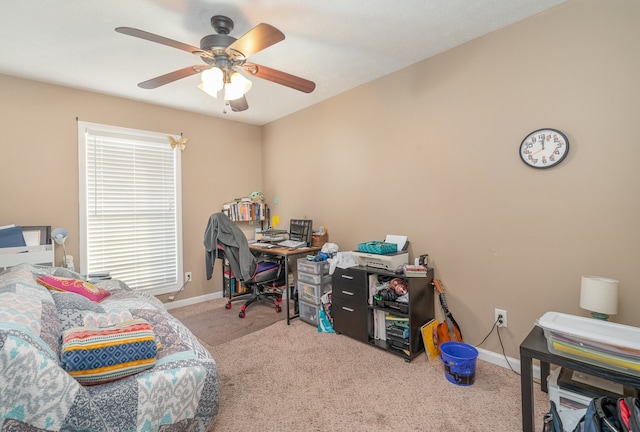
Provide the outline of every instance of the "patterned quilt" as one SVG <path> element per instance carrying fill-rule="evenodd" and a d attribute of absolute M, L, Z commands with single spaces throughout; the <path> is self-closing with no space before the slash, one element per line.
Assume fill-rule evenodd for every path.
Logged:
<path fill-rule="evenodd" d="M 219 412 L 219 384 L 216 363 L 191 332 L 168 313 L 155 297 L 132 291 L 123 283 L 113 279 L 95 284 L 111 292 L 110 296 L 98 303 L 79 301 L 78 295 L 50 291 L 36 282 L 38 276 L 80 277 L 64 269 L 23 264 L 0 273 L 0 431 L 208 431 Z M 163 346 L 158 350 L 156 363 L 152 368 L 128 377 L 100 385 L 82 386 L 60 366 L 62 330 L 81 324 L 87 311 L 114 313 L 128 310 L 134 318 L 142 318 L 151 324 L 156 337 Z"/>

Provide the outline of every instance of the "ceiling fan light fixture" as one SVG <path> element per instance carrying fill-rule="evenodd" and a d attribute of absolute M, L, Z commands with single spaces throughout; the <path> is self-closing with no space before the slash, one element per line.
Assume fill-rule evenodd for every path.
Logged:
<path fill-rule="evenodd" d="M 207 89 L 216 92 L 222 89 L 224 82 L 224 72 L 220 68 L 216 67 L 212 67 L 205 70 L 201 73 L 201 78 Z"/>
<path fill-rule="evenodd" d="M 225 99 L 230 100 L 234 100 L 242 98 L 250 89 L 253 83 L 238 72 L 233 72 L 229 78 L 229 82 L 225 84 Z"/>
<path fill-rule="evenodd" d="M 217 99 L 217 90 L 215 90 L 209 87 L 205 82 L 201 82 L 198 86 L 198 88 L 210 96 L 211 96 Z"/>

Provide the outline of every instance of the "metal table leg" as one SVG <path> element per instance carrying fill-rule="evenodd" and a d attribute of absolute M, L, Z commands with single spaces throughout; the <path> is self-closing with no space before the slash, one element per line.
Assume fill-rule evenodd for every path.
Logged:
<path fill-rule="evenodd" d="M 521 372 L 521 395 L 522 417 L 522 422 L 523 432 L 534 432 L 535 427 L 535 423 L 533 415 L 534 408 L 533 393 L 533 365 L 532 358 L 521 352 L 520 354 Z M 547 365 L 547 372 L 548 370 L 548 363 Z"/>
<path fill-rule="evenodd" d="M 289 256 L 284 256 L 285 262 L 285 274 L 286 284 L 285 284 L 287 292 L 287 325 L 289 325 L 291 320 L 299 317 L 298 305 L 298 301 L 297 297 L 295 293 L 291 291 L 289 283 Z M 290 301 L 293 300 L 294 304 L 294 314 L 292 317 L 290 314 Z"/>
<path fill-rule="evenodd" d="M 288 256 L 284 256 L 285 266 L 285 279 L 286 301 L 287 321 L 287 325 L 291 324 L 290 323 L 290 307 L 291 293 L 289 283 L 289 269 Z"/>

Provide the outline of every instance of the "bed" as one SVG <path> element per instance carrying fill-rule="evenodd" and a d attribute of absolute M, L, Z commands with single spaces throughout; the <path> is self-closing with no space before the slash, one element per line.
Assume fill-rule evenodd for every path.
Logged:
<path fill-rule="evenodd" d="M 76 292 L 54 290 L 42 285 L 48 279 L 81 281 L 81 276 L 67 269 L 23 263 L 0 272 L 0 430 L 21 431 L 50 431 L 73 430 L 108 431 L 207 431 L 212 427 L 219 409 L 219 383 L 217 366 L 211 355 L 182 323 L 167 313 L 160 301 L 150 295 L 133 291 L 123 282 L 116 280 L 96 281 L 94 289 L 109 296 L 99 301 L 92 300 Z M 137 323 L 147 323 L 147 334 L 153 334 L 153 357 L 151 366 L 127 376 L 110 376 L 107 381 L 84 382 L 69 370 L 69 362 L 63 361 L 68 353 L 80 353 L 71 349 L 70 336 L 93 329 L 97 334 L 131 322 L 129 316 Z M 127 320 L 117 323 L 108 321 L 123 315 Z M 91 324 L 86 323 L 89 318 L 96 320 Z"/>

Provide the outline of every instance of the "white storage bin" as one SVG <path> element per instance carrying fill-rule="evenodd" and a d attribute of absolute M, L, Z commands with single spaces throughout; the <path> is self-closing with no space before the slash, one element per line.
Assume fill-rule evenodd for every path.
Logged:
<path fill-rule="evenodd" d="M 302 258 L 297 260 L 297 272 L 303 272 L 313 274 L 327 274 L 329 271 L 329 265 L 328 261 L 312 261 Z"/>
<path fill-rule="evenodd" d="M 605 368 L 622 371 L 633 375 L 640 376 L 640 328 L 625 325 L 606 321 L 555 312 L 547 312 L 540 318 L 536 322 L 544 331 L 549 351 L 555 354 L 574 359 Z"/>
<path fill-rule="evenodd" d="M 317 326 L 319 322 L 319 312 L 321 305 L 311 304 L 303 301 L 299 301 L 299 316 L 301 320 L 313 325 Z"/>
<path fill-rule="evenodd" d="M 298 296 L 299 300 L 315 304 L 321 304 L 321 296 L 326 292 L 330 291 L 332 286 L 331 284 L 331 280 L 329 277 L 328 283 L 318 284 L 310 284 L 305 282 L 297 281 L 297 288 Z"/>

